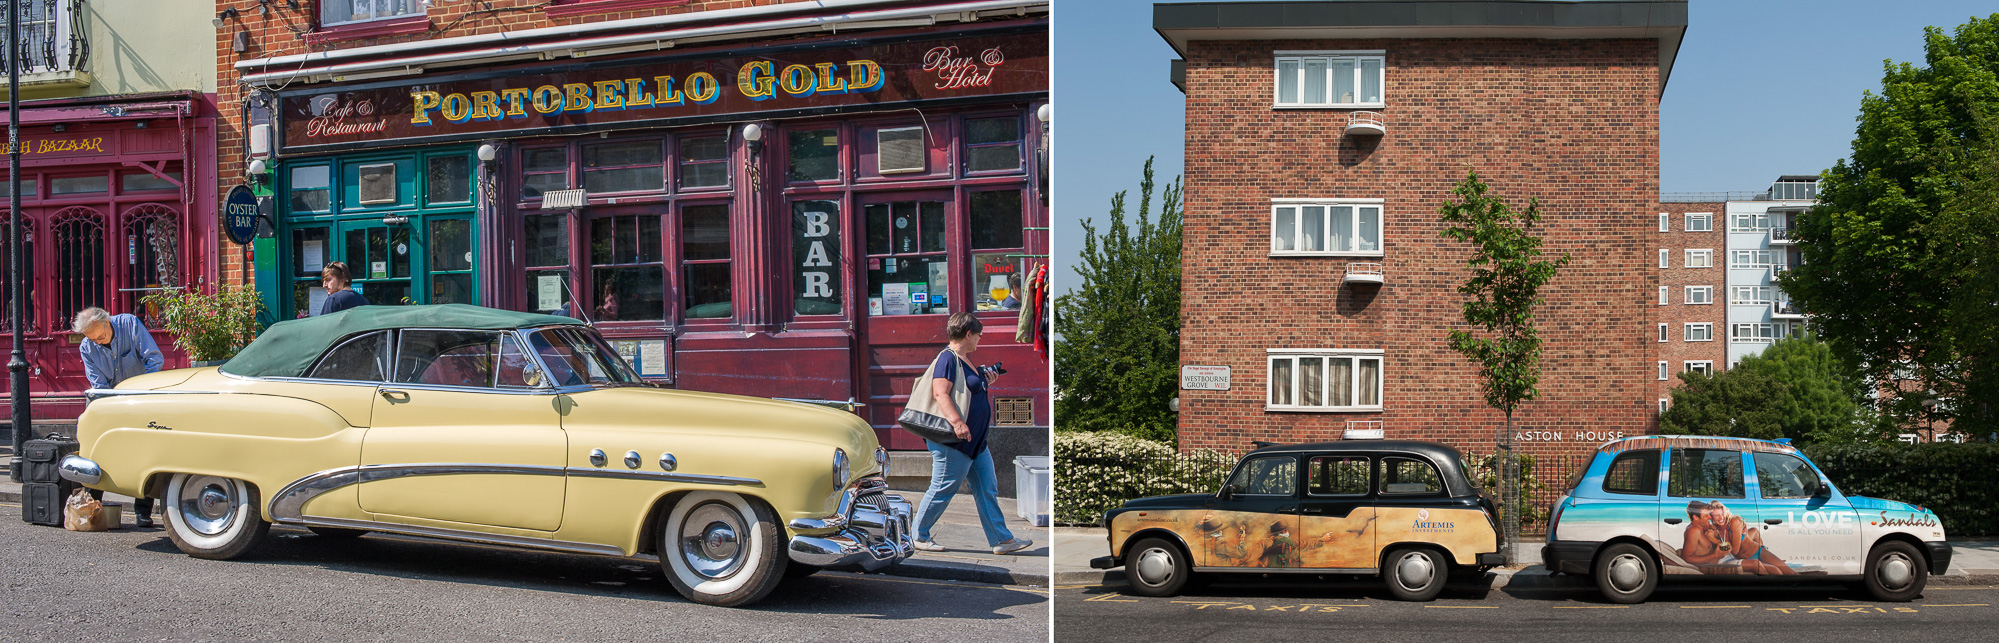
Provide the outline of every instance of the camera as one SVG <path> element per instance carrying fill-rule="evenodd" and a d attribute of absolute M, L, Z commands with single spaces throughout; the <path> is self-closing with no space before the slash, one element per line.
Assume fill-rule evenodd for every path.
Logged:
<path fill-rule="evenodd" d="M 1003 368 L 1003 362 L 996 362 L 991 365 L 983 366 L 979 369 L 985 376 L 990 377 L 998 375 L 1005 375 L 1008 371 Z"/>

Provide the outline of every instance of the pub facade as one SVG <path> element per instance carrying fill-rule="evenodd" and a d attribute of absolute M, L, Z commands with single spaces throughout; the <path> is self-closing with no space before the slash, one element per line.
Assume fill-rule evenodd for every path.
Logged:
<path fill-rule="evenodd" d="M 234 66 L 248 89 L 244 150 L 269 187 L 271 227 L 255 247 L 256 282 L 275 322 L 315 314 L 326 294 L 318 277 L 328 262 L 342 261 L 371 305 L 464 303 L 569 316 L 591 322 L 647 379 L 676 388 L 856 404 L 890 448 L 921 449 L 921 442 L 892 427 L 914 377 L 942 348 L 949 313 L 975 312 L 987 326 L 979 363 L 1003 362 L 1010 374 L 994 385 L 1005 423 L 1046 431 L 1047 359 L 1015 336 L 1030 272 L 1046 264 L 1048 237 L 1041 171 L 1047 112 L 1047 3 L 882 3 L 843 12 L 814 11 L 815 4 L 682 13 L 589 24 L 589 28 L 505 31 L 505 48 L 477 35 L 246 60 Z"/>

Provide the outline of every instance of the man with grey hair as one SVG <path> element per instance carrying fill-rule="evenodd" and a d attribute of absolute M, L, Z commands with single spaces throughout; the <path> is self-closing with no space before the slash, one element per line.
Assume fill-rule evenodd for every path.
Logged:
<path fill-rule="evenodd" d="M 78 346 L 86 377 L 92 389 L 109 389 L 132 376 L 161 371 L 165 359 L 147 328 L 136 316 L 129 314 L 111 315 L 102 308 L 90 307 L 78 312 L 71 329 L 89 339 Z M 133 503 L 135 526 L 142 528 L 153 527 L 151 498 L 136 498 Z"/>

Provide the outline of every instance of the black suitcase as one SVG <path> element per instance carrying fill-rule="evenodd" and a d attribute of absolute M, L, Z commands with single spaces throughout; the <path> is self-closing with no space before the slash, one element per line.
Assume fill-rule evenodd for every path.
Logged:
<path fill-rule="evenodd" d="M 22 511 L 23 522 L 59 527 L 63 524 L 64 504 L 67 498 L 78 487 L 73 483 L 66 482 L 59 484 L 31 483 L 23 484 Z"/>
<path fill-rule="evenodd" d="M 57 484 L 65 482 L 60 478 L 59 471 L 60 463 L 64 457 L 76 453 L 79 442 L 52 434 L 48 437 L 26 441 L 23 450 L 23 458 L 26 469 L 23 473 L 23 483 L 36 483 Z"/>

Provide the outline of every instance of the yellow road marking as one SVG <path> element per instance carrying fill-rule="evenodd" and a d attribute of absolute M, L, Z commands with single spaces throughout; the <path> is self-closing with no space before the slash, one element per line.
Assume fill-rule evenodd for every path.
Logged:
<path fill-rule="evenodd" d="M 1465 606 L 1443 605 L 1425 605 L 1424 608 L 1457 609 L 1499 609 L 1499 606 Z"/>
<path fill-rule="evenodd" d="M 1557 609 L 1625 609 L 1630 607 L 1627 605 L 1610 605 L 1606 606 L 1600 605 L 1583 605 L 1581 606 L 1552 606 Z"/>
<path fill-rule="evenodd" d="M 1750 608 L 1754 606 L 1716 606 L 1694 605 L 1683 605 L 1679 608 L 1688 609 L 1720 609 L 1743 608 Z"/>
<path fill-rule="evenodd" d="M 1921 604 L 1922 607 L 1954 607 L 1977 606 L 1989 606 L 1989 604 Z"/>
<path fill-rule="evenodd" d="M 1122 595 L 1115 593 L 1109 593 L 1085 599 L 1086 602 L 1140 602 L 1135 600 L 1124 600 L 1117 598 Z"/>

